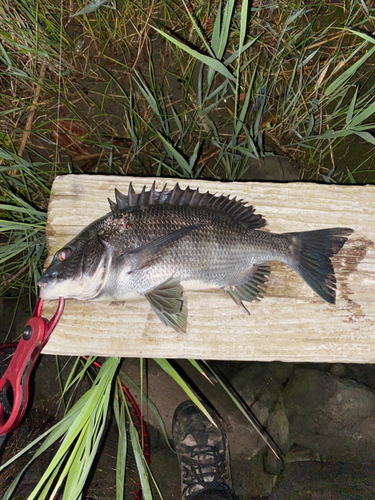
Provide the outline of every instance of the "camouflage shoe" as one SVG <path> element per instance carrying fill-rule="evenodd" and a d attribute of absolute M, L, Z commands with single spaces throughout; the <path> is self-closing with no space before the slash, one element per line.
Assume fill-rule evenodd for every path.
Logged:
<path fill-rule="evenodd" d="M 228 444 L 224 430 L 219 426 L 215 427 L 197 407 L 192 401 L 184 401 L 176 410 L 173 418 L 172 433 L 181 469 L 181 478 L 182 500 L 190 500 L 208 490 L 227 492 L 229 498 L 238 498 L 231 494 L 231 483 Z M 209 410 L 215 421 L 215 415 Z"/>

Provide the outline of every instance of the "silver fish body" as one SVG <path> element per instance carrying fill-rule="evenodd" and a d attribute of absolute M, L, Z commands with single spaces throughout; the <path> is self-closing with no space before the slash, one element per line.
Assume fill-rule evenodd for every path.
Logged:
<path fill-rule="evenodd" d="M 270 270 L 267 261 L 280 260 L 292 267 L 321 297 L 331 303 L 335 301 L 335 278 L 330 258 L 341 249 L 352 229 L 337 228 L 297 233 L 274 234 L 260 230 L 266 221 L 249 206 L 225 196 L 216 196 L 190 189 L 182 190 L 177 186 L 171 191 L 156 191 L 155 186 L 136 195 L 131 185 L 127 196 L 116 191 L 116 203 L 110 201 L 112 212 L 92 223 L 57 253 L 39 282 L 41 299 L 56 299 L 60 297 L 90 300 L 124 301 L 143 295 L 162 321 L 180 331 L 186 330 L 187 311 L 183 298 L 183 289 L 223 288 L 237 304 L 247 311 L 242 302 L 262 298 Z"/>

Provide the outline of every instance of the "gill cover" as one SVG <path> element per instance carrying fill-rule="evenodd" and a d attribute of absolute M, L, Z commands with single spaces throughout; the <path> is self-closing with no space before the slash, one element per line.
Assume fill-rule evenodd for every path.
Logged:
<path fill-rule="evenodd" d="M 111 249 L 98 234 L 92 237 L 86 237 L 92 234 L 92 227 L 89 231 L 85 230 L 77 236 L 56 253 L 51 263 L 45 271 L 42 277 L 38 282 L 40 289 L 40 296 L 42 299 L 53 300 L 60 297 L 87 300 L 95 298 L 101 291 L 105 283 L 110 268 L 112 257 L 112 253 Z"/>

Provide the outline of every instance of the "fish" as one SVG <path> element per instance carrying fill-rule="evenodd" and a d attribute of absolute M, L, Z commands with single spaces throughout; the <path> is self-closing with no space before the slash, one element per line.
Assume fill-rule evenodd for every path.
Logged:
<path fill-rule="evenodd" d="M 115 189 L 115 201 L 108 199 L 111 211 L 90 224 L 56 253 L 38 283 L 42 299 L 53 300 L 62 297 L 69 299 L 121 302 L 144 297 L 164 325 L 172 327 L 178 332 L 186 332 L 188 311 L 184 290 L 222 289 L 245 312 L 250 313 L 244 303 L 264 298 L 270 273 L 270 261 L 278 260 L 287 264 L 325 301 L 334 305 L 336 297 L 336 280 L 331 258 L 340 251 L 354 229 L 338 227 L 299 232 L 273 233 L 264 230 L 265 220 L 248 202 L 220 194 L 204 193 L 192 188 L 181 189 L 178 183 L 169 191 L 166 185 L 158 192 L 154 183 L 148 191 L 145 185 L 140 193 L 136 193 L 131 182 L 126 195 Z"/>

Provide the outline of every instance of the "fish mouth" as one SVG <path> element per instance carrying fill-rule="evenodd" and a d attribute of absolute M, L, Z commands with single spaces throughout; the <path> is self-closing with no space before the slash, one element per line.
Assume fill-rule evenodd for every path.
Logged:
<path fill-rule="evenodd" d="M 37 281 L 37 284 L 40 289 L 44 289 L 49 283 L 50 281 L 47 277 L 43 276 Z"/>
<path fill-rule="evenodd" d="M 110 260 L 106 254 L 104 254 L 95 271 L 92 275 L 78 273 L 74 276 L 69 278 L 61 278 L 55 273 L 48 274 L 41 277 L 37 283 L 40 289 L 40 297 L 44 300 L 56 300 L 60 297 L 67 299 L 90 300 L 95 299 L 101 291 L 105 283 L 108 272 Z"/>
<path fill-rule="evenodd" d="M 39 280 L 38 280 L 37 284 L 39 288 L 39 297 L 44 300 L 53 300 L 57 299 L 61 296 L 67 298 L 62 292 L 61 287 L 59 287 L 59 282 L 58 278 L 52 279 L 49 277 L 43 277 Z"/>

